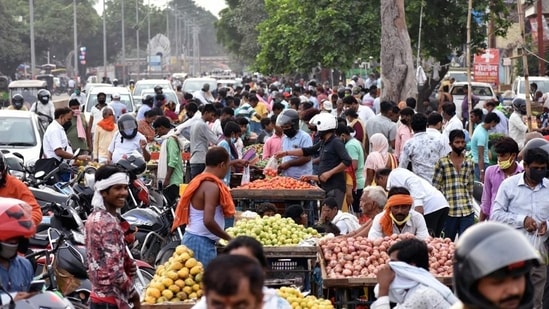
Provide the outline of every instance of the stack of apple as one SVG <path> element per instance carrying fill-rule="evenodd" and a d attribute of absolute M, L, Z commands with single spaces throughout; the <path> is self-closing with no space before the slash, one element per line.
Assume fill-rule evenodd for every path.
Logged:
<path fill-rule="evenodd" d="M 195 300 L 199 299 L 202 295 L 202 290 L 200 286 L 204 270 L 202 264 L 194 258 L 194 253 L 185 246 L 181 245 L 176 248 L 172 257 L 164 264 L 157 267 L 154 277 L 149 284 L 146 290 L 144 301 L 148 304 L 155 304 L 167 302 L 181 302 Z"/>

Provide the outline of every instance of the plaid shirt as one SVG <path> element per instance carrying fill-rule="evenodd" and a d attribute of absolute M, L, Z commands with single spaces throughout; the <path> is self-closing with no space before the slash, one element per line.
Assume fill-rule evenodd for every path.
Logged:
<path fill-rule="evenodd" d="M 467 156 L 462 163 L 460 173 L 455 169 L 449 155 L 441 158 L 436 164 L 433 179 L 433 185 L 444 194 L 450 206 L 448 215 L 452 217 L 462 217 L 467 216 L 473 213 L 472 197 L 474 180 L 474 164 Z"/>

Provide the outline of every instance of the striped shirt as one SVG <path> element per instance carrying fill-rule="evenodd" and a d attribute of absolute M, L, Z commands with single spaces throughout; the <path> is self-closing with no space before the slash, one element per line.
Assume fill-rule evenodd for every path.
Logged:
<path fill-rule="evenodd" d="M 462 217 L 470 215 L 473 211 L 473 203 L 474 165 L 470 158 L 464 158 L 459 172 L 456 170 L 449 156 L 442 157 L 435 165 L 435 170 L 433 178 L 433 185 L 444 194 L 450 206 L 448 215 L 452 217 Z"/>

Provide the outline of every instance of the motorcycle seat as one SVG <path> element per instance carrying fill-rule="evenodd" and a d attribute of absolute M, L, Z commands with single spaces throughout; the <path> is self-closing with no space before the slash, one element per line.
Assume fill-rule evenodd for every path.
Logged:
<path fill-rule="evenodd" d="M 49 244 L 49 240 L 48 236 L 47 231 L 45 231 L 47 232 L 37 233 L 32 237 L 29 240 L 29 246 L 34 247 L 46 248 Z"/>

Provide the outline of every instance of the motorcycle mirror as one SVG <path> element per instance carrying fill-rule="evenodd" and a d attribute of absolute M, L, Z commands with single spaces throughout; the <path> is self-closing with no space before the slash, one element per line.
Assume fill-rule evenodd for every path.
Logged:
<path fill-rule="evenodd" d="M 12 152 L 13 155 L 19 158 L 24 162 L 24 157 L 21 153 L 17 152 Z"/>
<path fill-rule="evenodd" d="M 43 171 L 39 171 L 35 173 L 34 176 L 36 179 L 40 179 L 44 177 L 47 174 Z"/>

